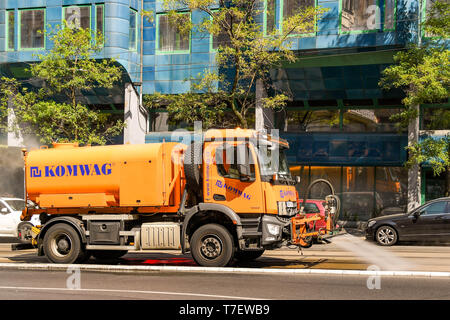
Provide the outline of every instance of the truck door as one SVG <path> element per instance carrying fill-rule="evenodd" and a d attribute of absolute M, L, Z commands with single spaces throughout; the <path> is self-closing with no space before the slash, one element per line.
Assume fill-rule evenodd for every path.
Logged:
<path fill-rule="evenodd" d="M 206 160 L 205 173 L 205 202 L 211 202 L 225 205 L 238 213 L 263 213 L 264 208 L 263 206 L 262 191 L 256 158 L 254 151 L 251 145 L 245 142 L 230 142 L 213 142 L 205 148 L 205 156 Z M 249 170 L 249 176 L 243 177 L 240 173 L 239 165 L 246 165 Z"/>

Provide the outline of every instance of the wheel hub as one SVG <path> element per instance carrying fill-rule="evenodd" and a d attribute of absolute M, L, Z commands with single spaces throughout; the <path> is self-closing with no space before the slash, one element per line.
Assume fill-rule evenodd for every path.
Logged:
<path fill-rule="evenodd" d="M 206 237 L 202 242 L 201 248 L 201 252 L 203 256 L 209 259 L 213 259 L 219 257 L 222 251 L 222 245 L 219 239 L 211 236 L 210 237 Z"/>
<path fill-rule="evenodd" d="M 378 233 L 378 239 L 383 243 L 387 244 L 391 243 L 394 239 L 394 235 L 392 231 L 393 230 L 387 229 L 381 229 Z"/>

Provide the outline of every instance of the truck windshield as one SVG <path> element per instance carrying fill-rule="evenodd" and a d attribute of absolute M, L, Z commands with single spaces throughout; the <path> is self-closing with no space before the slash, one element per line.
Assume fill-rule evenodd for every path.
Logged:
<path fill-rule="evenodd" d="M 279 178 L 285 181 L 289 182 L 293 182 L 287 161 L 284 148 L 281 148 L 277 145 L 273 146 L 265 146 L 257 148 L 261 174 L 262 177 L 271 178 L 274 174 L 278 174 Z"/>

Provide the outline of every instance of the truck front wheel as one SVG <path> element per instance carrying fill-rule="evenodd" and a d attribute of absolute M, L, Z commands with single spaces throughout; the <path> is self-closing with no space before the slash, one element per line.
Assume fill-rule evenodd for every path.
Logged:
<path fill-rule="evenodd" d="M 192 236 L 190 243 L 192 257 L 196 263 L 202 266 L 213 267 L 222 267 L 227 265 L 232 260 L 234 252 L 234 244 L 233 239 L 229 231 L 223 226 L 216 224 L 207 224 L 197 229 Z"/>
<path fill-rule="evenodd" d="M 70 264 L 77 262 L 84 252 L 82 246 L 80 237 L 75 229 L 68 225 L 61 222 L 50 227 L 44 237 L 43 245 L 45 254 L 48 260 L 53 263 Z"/>

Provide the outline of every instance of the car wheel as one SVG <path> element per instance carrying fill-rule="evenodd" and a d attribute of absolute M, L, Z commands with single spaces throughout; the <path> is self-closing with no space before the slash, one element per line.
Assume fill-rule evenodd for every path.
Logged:
<path fill-rule="evenodd" d="M 382 226 L 377 229 L 375 236 L 377 243 L 383 246 L 391 246 L 395 244 L 397 242 L 398 238 L 397 233 L 395 229 L 389 226 Z"/>
<path fill-rule="evenodd" d="M 233 258 L 234 252 L 234 245 L 232 236 L 226 228 L 217 224 L 207 224 L 197 229 L 192 236 L 190 243 L 192 257 L 196 263 L 202 266 L 213 267 L 223 267 L 229 264 Z"/>

